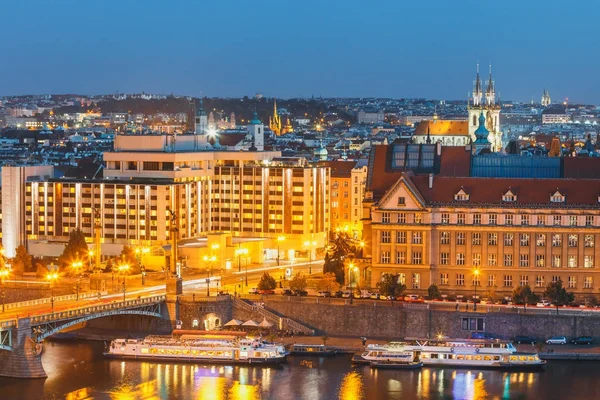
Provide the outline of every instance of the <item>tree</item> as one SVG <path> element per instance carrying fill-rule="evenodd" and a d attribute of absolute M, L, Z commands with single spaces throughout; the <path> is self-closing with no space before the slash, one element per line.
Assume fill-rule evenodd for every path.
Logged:
<path fill-rule="evenodd" d="M 305 290 L 307 286 L 307 281 L 305 275 L 299 272 L 294 276 L 290 282 L 290 288 L 292 291 L 299 292 L 305 291 Z"/>
<path fill-rule="evenodd" d="M 406 288 L 405 284 L 399 283 L 399 275 L 395 274 L 384 274 L 381 281 L 377 283 L 377 287 L 381 295 L 387 296 L 393 304 L 393 300 L 397 297 L 401 296 L 403 292 Z"/>
<path fill-rule="evenodd" d="M 113 272 L 113 263 L 112 259 L 109 259 L 106 264 L 104 270 L 105 273 L 109 273 Z"/>
<path fill-rule="evenodd" d="M 120 255 L 121 257 L 120 262 L 127 264 L 130 267 L 129 272 L 132 273 L 140 273 L 140 266 L 137 260 L 136 254 L 133 248 L 124 244 Z"/>
<path fill-rule="evenodd" d="M 341 285 L 337 282 L 336 275 L 333 273 L 329 272 L 324 274 L 324 275 L 317 283 L 317 289 L 321 291 L 326 291 L 330 293 L 338 291 Z"/>
<path fill-rule="evenodd" d="M 516 304 L 523 304 L 526 311 L 527 304 L 533 304 L 539 302 L 539 296 L 532 291 L 529 285 L 519 286 L 514 289 L 512 295 L 513 299 Z"/>
<path fill-rule="evenodd" d="M 273 290 L 277 287 L 276 281 L 271 275 L 266 272 L 265 272 L 261 278 L 257 286 L 259 290 Z"/>
<path fill-rule="evenodd" d="M 428 288 L 428 296 L 430 300 L 436 300 L 441 298 L 441 294 L 437 285 L 433 284 Z"/>
<path fill-rule="evenodd" d="M 546 288 L 544 292 L 544 297 L 548 299 L 552 303 L 556 306 L 557 315 L 558 314 L 559 306 L 563 306 L 569 304 L 574 300 L 574 296 L 572 292 L 567 292 L 565 288 L 563 287 L 562 280 L 559 279 L 558 281 L 550 283 Z"/>
<path fill-rule="evenodd" d="M 69 266 L 76 261 L 80 261 L 87 255 L 88 249 L 84 233 L 80 229 L 76 229 L 71 232 L 69 236 L 69 240 L 64 249 L 62 254 L 59 257 L 58 262 L 60 267 L 65 268 Z"/>
<path fill-rule="evenodd" d="M 24 245 L 19 245 L 16 249 L 15 257 L 11 261 L 12 268 L 14 276 L 20 275 L 22 276 L 24 272 L 29 272 L 33 271 L 32 258 L 28 253 Z"/>

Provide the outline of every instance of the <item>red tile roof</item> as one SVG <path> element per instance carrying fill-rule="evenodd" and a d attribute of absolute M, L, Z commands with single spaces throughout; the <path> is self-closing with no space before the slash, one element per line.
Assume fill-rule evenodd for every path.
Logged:
<path fill-rule="evenodd" d="M 387 168 L 387 156 L 389 145 L 378 145 L 373 148 L 374 154 L 370 155 L 374 157 L 374 161 L 369 163 L 374 167 L 368 173 L 372 175 L 371 185 L 365 189 L 373 192 L 373 198 L 376 200 L 382 197 L 385 193 L 402 175 L 402 171 L 392 171 Z"/>
<path fill-rule="evenodd" d="M 440 120 L 432 121 L 426 120 L 428 121 L 421 121 L 416 125 L 414 135 L 427 135 L 428 130 L 429 128 L 430 135 L 434 136 L 441 135 L 468 135 L 468 120 Z"/>
<path fill-rule="evenodd" d="M 470 152 L 466 150 L 465 146 L 442 146 L 441 161 L 439 175 L 446 176 L 463 176 L 465 177 L 470 176 L 470 168 L 471 156 Z"/>
<path fill-rule="evenodd" d="M 318 165 L 328 167 L 331 169 L 331 177 L 338 178 L 350 178 L 352 169 L 356 166 L 357 162 L 353 160 L 336 160 L 334 161 L 324 161 L 318 162 Z"/>
<path fill-rule="evenodd" d="M 600 179 L 600 158 L 590 157 L 565 157 L 563 160 L 563 177 L 568 178 Z"/>

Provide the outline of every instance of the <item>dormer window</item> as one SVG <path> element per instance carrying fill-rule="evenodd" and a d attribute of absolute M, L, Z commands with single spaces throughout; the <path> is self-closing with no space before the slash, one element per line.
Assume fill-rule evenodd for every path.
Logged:
<path fill-rule="evenodd" d="M 553 194 L 551 195 L 550 200 L 553 203 L 564 203 L 565 201 L 565 196 L 558 190 Z"/>
<path fill-rule="evenodd" d="M 513 193 L 511 189 L 509 189 L 502 197 L 502 201 L 505 202 L 514 202 L 518 199 L 517 198 L 516 194 Z"/>
<path fill-rule="evenodd" d="M 455 195 L 454 197 L 455 201 L 469 201 L 469 195 L 462 187 Z"/>

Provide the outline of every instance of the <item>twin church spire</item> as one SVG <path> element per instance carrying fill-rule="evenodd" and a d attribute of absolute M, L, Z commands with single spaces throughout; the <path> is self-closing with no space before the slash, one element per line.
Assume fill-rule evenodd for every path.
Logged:
<path fill-rule="evenodd" d="M 486 87 L 484 92 L 482 80 L 480 76 L 479 67 L 479 62 L 477 65 L 477 72 L 476 79 L 474 83 L 474 88 L 472 98 L 473 106 L 481 106 L 485 105 L 490 106 L 494 106 L 496 99 L 495 85 L 494 81 L 492 77 L 492 68 L 490 63 L 489 68 L 489 76 Z"/>

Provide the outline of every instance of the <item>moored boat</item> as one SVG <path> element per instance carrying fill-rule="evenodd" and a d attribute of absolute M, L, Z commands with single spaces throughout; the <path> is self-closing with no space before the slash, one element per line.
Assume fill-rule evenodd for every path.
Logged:
<path fill-rule="evenodd" d="M 371 368 L 386 369 L 414 369 L 421 368 L 424 364 L 410 352 L 383 352 L 378 356 L 369 362 Z"/>
<path fill-rule="evenodd" d="M 268 364 L 274 364 L 284 362 L 287 354 L 283 345 L 266 342 L 258 338 L 241 338 L 233 336 L 205 337 L 195 335 L 193 338 L 179 338 L 152 336 L 142 339 L 119 339 L 113 340 L 104 355 L 110 358 L 146 360 L 162 360 L 186 362 L 200 362 L 224 364 L 251 364 L 255 363 Z"/>
<path fill-rule="evenodd" d="M 290 355 L 300 355 L 323 356 L 328 356 L 336 354 L 336 349 L 328 347 L 324 345 L 312 345 L 298 344 L 294 344 L 290 346 Z"/>

